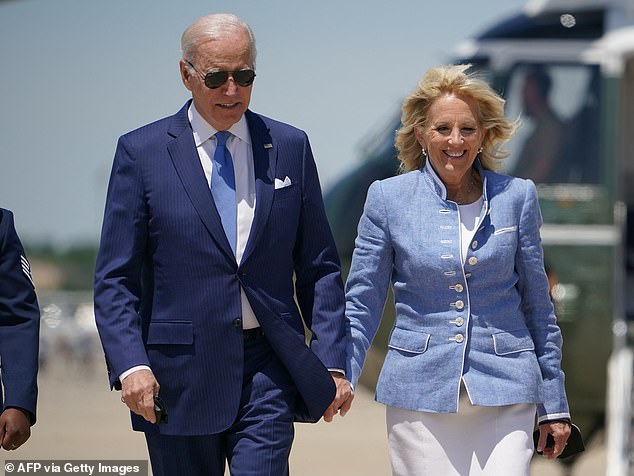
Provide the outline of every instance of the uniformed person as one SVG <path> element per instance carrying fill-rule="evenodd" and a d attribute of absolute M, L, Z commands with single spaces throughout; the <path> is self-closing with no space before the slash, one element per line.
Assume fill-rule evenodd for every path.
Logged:
<path fill-rule="evenodd" d="M 13 215 L 10 211 L 0 208 L 0 372 L 2 383 L 0 394 L 0 402 L 2 409 L 0 416 L 0 445 L 6 450 L 14 450 L 26 442 L 30 436 L 30 427 L 36 422 L 36 413 L 39 328 L 40 315 L 29 263 L 14 227 Z"/>

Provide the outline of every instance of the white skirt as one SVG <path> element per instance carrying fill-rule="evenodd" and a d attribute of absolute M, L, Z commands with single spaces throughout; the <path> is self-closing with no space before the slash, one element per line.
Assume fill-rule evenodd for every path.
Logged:
<path fill-rule="evenodd" d="M 473 406 L 462 386 L 458 413 L 445 414 L 411 411 L 388 406 L 386 410 L 386 418 L 390 459 L 394 476 L 530 476 L 530 461 L 534 450 L 532 437 L 536 408 L 535 404 L 520 404 L 493 407 Z"/>

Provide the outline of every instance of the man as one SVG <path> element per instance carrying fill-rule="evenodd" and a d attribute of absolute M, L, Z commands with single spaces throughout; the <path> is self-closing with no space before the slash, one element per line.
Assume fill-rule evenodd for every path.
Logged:
<path fill-rule="evenodd" d="M 95 280 L 95 314 L 109 369 L 111 386 L 122 389 L 122 399 L 132 412 L 133 428 L 145 432 L 154 475 L 222 475 L 226 459 L 232 475 L 288 475 L 288 458 L 293 438 L 293 420 L 331 420 L 339 409 L 344 415 L 353 399 L 349 384 L 339 369 L 345 369 L 344 297 L 338 257 L 324 211 L 319 182 L 308 139 L 302 131 L 248 111 L 255 71 L 255 43 L 251 29 L 234 15 L 218 14 L 200 18 L 182 34 L 181 79 L 193 98 L 178 113 L 123 136 L 118 144 L 109 186 Z M 157 426 L 153 397 L 159 395 L 169 415 L 168 422 Z M 305 345 L 304 325 L 311 331 L 310 348 Z"/>
<path fill-rule="evenodd" d="M 14 227 L 12 212 L 0 208 L 0 352 L 2 387 L 4 394 L 0 390 L 0 402 L 2 409 L 0 416 L 0 445 L 6 450 L 15 450 L 30 438 L 30 428 L 36 420 L 39 327 L 40 315 L 29 263 Z"/>
<path fill-rule="evenodd" d="M 530 118 L 533 128 L 531 133 L 524 142 L 517 164 L 516 175 L 525 178 L 529 178 L 537 182 L 557 182 L 557 166 L 562 164 L 561 145 L 564 134 L 564 125 L 549 103 L 549 97 L 552 84 L 551 78 L 547 71 L 539 67 L 532 67 L 527 72 L 523 83 L 522 94 L 525 115 Z"/>

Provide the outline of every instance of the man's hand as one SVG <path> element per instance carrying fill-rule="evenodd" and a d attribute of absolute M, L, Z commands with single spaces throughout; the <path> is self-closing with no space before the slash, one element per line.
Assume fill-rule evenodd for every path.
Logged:
<path fill-rule="evenodd" d="M 122 400 L 128 407 L 133 412 L 141 416 L 152 423 L 156 423 L 156 416 L 154 410 L 154 396 L 158 394 L 160 386 L 151 371 L 146 369 L 142 369 L 134 372 L 126 377 L 122 382 Z"/>
<path fill-rule="evenodd" d="M 323 417 L 326 422 L 332 422 L 335 415 L 339 412 L 342 417 L 346 415 L 350 408 L 354 397 L 354 393 L 350 384 L 343 374 L 339 372 L 331 371 L 330 373 L 336 385 L 336 395 L 333 401 L 324 414 Z"/>
<path fill-rule="evenodd" d="M 551 460 L 557 458 L 563 451 L 571 431 L 570 426 L 567 422 L 559 421 L 554 421 L 552 422 L 547 422 L 539 425 L 540 435 L 537 446 L 537 451 L 542 452 L 544 456 Z M 546 448 L 547 436 L 549 434 L 553 435 L 554 443 L 553 447 Z"/>
<path fill-rule="evenodd" d="M 0 442 L 2 447 L 6 450 L 15 450 L 27 441 L 30 436 L 30 419 L 26 411 L 16 408 L 6 408 L 0 416 Z"/>

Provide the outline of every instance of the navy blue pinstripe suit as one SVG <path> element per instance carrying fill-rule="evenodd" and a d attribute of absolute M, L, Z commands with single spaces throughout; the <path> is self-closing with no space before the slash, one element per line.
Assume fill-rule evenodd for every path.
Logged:
<path fill-rule="evenodd" d="M 132 414 L 134 429 L 178 436 L 210 435 L 222 432 L 233 423 L 239 411 L 243 372 L 243 332 L 239 321 L 241 310 L 239 289 L 243 288 L 271 347 L 290 375 L 297 390 L 296 420 L 317 422 L 334 397 L 336 389 L 326 368 L 345 368 L 344 299 L 339 260 L 325 213 L 316 169 L 306 133 L 247 110 L 246 115 L 253 148 L 256 189 L 255 216 L 241 264 L 237 263 L 227 240 L 197 154 L 187 113 L 189 102 L 176 114 L 122 136 L 118 144 L 108 190 L 95 282 L 95 312 L 112 386 L 119 387 L 118 375 L 136 365 L 150 365 L 161 387 L 159 392 L 169 411 L 169 423 L 158 427 Z M 289 177 L 293 185 L 275 191 L 274 180 Z M 312 333 L 310 348 L 305 345 L 303 320 Z"/>

